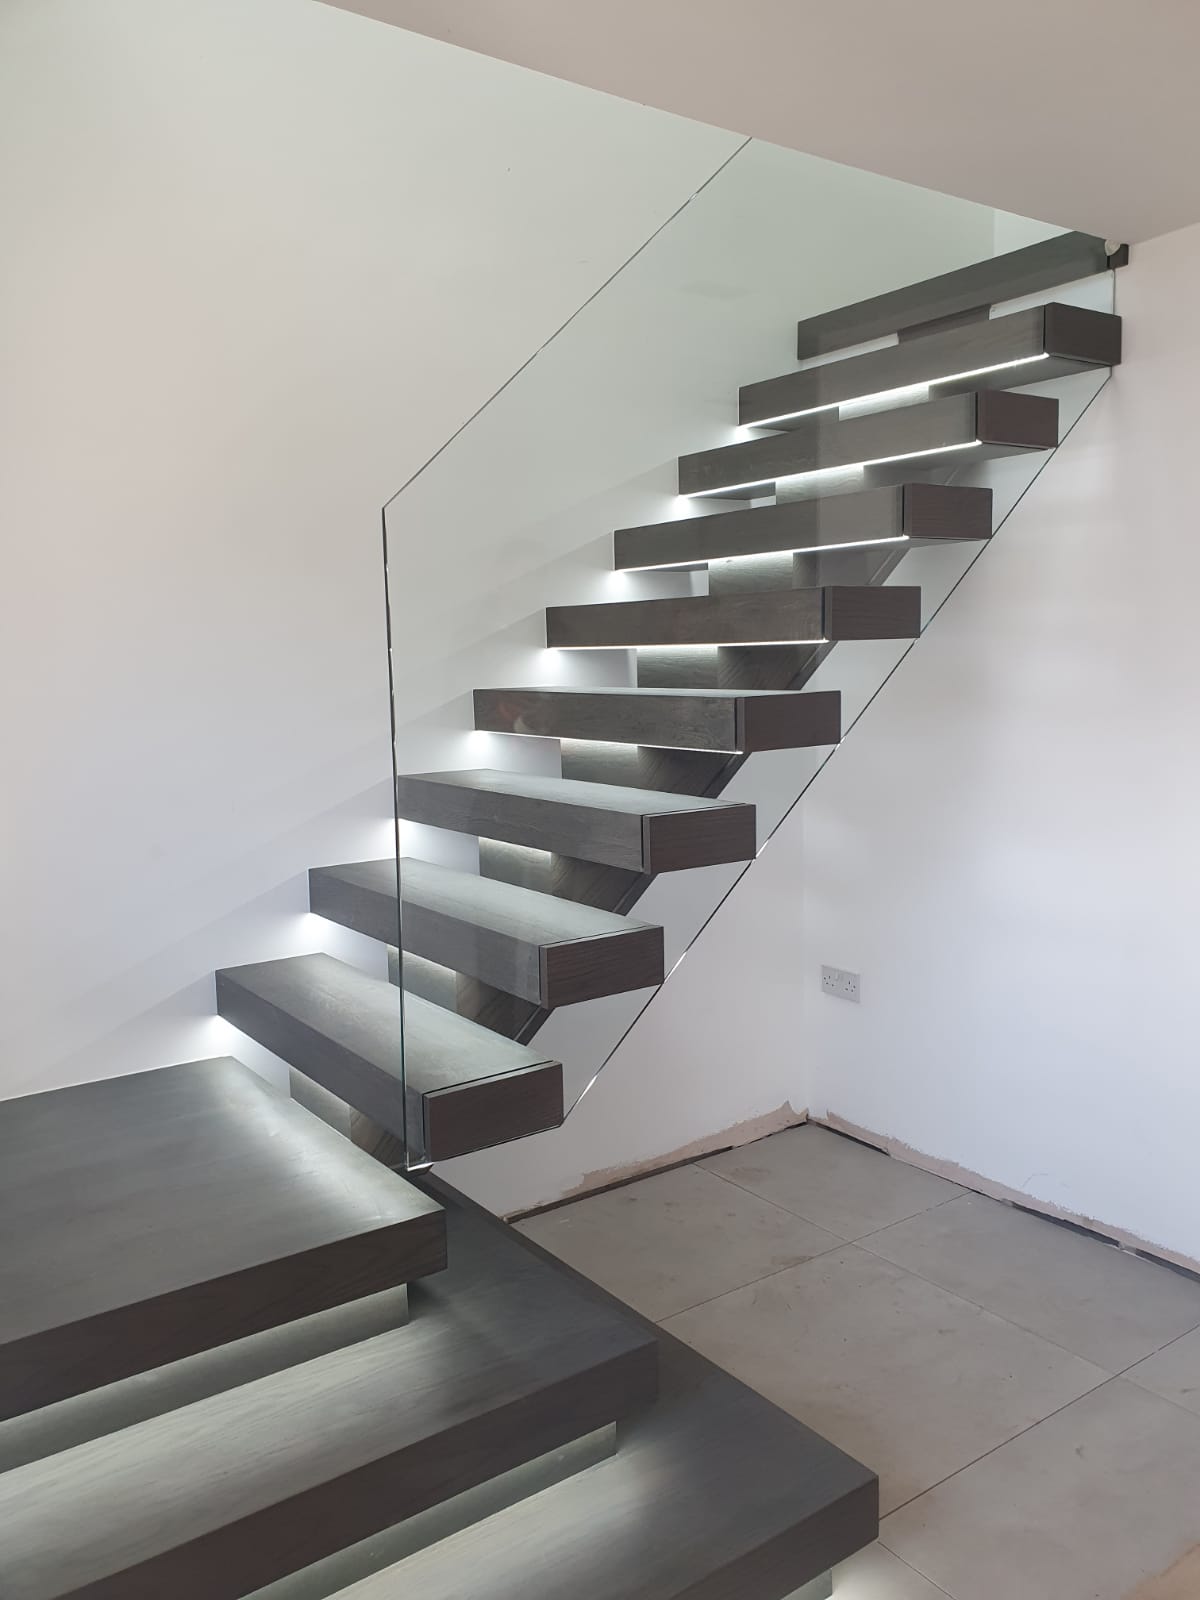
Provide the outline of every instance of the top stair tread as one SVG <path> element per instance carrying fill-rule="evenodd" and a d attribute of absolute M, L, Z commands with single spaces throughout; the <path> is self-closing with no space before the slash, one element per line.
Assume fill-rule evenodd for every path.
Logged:
<path fill-rule="evenodd" d="M 1099 237 L 1076 232 L 1066 232 L 971 264 L 806 318 L 797 325 L 797 354 L 799 358 L 825 353 L 939 319 L 962 314 L 1057 287 L 1125 263 L 1129 254 L 1124 248 L 1111 257 L 1106 242 Z"/>
<path fill-rule="evenodd" d="M 439 1207 L 232 1059 L 192 1063 L 10 1100 L 0 1107 L 0 1209 L 4 1239 L 4 1292 L 0 1297 L 0 1416 L 16 1414 L 225 1341 L 439 1269 L 444 1260 L 444 1231 Z"/>
<path fill-rule="evenodd" d="M 7 1600 L 52 1600 L 83 1594 L 134 1600 L 201 1600 L 244 1594 L 646 1403 L 654 1394 L 656 1358 L 653 1335 L 532 1255 L 510 1251 L 451 1220 L 451 1265 L 442 1279 L 414 1287 L 412 1323 L 0 1475 L 0 1591 Z"/>

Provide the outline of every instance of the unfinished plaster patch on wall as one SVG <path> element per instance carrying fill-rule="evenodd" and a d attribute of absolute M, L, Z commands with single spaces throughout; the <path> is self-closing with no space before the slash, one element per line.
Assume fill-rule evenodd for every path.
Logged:
<path fill-rule="evenodd" d="M 549 1204 L 507 1214 L 509 1221 L 551 1210 L 569 1202 L 600 1191 L 621 1186 L 636 1179 L 689 1163 L 726 1149 L 740 1147 L 785 1129 L 801 1125 L 810 1120 L 807 1110 L 798 1111 L 787 1101 L 776 1110 L 738 1123 L 717 1133 L 679 1147 L 666 1154 L 623 1165 L 589 1171 L 560 1199 Z"/>

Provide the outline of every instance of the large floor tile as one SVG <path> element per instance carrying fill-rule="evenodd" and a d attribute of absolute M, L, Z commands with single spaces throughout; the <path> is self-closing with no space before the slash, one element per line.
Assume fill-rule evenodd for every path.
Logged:
<path fill-rule="evenodd" d="M 896 1507 L 1104 1380 L 1100 1369 L 855 1246 L 848 1246 L 672 1318 L 667 1327 L 879 1473 L 884 1510 Z"/>
<path fill-rule="evenodd" d="M 1200 1415 L 1200 1329 L 1180 1338 L 1132 1368 L 1125 1376 L 1145 1388 Z M 1200 1585 L 1196 1593 L 1200 1597 Z"/>
<path fill-rule="evenodd" d="M 833 1600 L 946 1600 L 945 1593 L 907 1565 L 877 1542 L 834 1569 Z"/>
<path fill-rule="evenodd" d="M 659 1319 L 806 1260 L 840 1243 L 835 1237 L 796 1216 L 691 1166 L 668 1171 L 525 1220 L 519 1225 L 522 1232 L 649 1317 Z"/>
<path fill-rule="evenodd" d="M 800 1215 L 846 1240 L 854 1240 L 961 1194 L 960 1187 L 811 1123 L 705 1159 L 700 1165 L 726 1180 Z"/>
<path fill-rule="evenodd" d="M 863 1241 L 867 1248 L 1116 1374 L 1200 1323 L 1200 1286 L 1175 1272 L 1006 1205 L 966 1193 L 947 1204 L 896 1225 Z"/>
<path fill-rule="evenodd" d="M 1118 1378 L 1051 1417 L 885 1520 L 880 1537 L 890 1549 L 958 1600 L 1123 1600 L 1180 1562 L 1200 1539 L 1200 1419 Z"/>

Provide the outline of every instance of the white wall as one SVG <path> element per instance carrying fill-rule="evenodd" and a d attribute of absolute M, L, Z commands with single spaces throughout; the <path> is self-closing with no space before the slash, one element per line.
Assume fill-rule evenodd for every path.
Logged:
<path fill-rule="evenodd" d="M 1194 975 L 1200 956 L 1194 908 L 1200 898 L 1200 763 L 1195 736 L 1200 650 L 1193 603 L 1200 575 L 1192 486 L 1194 366 L 1200 351 L 1200 228 L 1143 243 L 1116 280 L 1126 339 L 1124 363 L 813 789 L 794 825 L 803 834 L 805 1047 L 814 1107 L 932 1158 L 1192 1260 L 1200 1259 L 1200 1187 L 1195 1178 L 1200 1105 Z M 822 960 L 862 972 L 862 1005 L 826 999 L 816 987 Z"/>
<path fill-rule="evenodd" d="M 320 946 L 372 963 L 379 952 L 303 914 L 307 865 L 382 852 L 389 837 L 377 505 L 740 146 L 731 136 L 315 5 L 243 0 L 20 0 L 0 12 L 0 205 L 3 209 L 4 526 L 12 531 L 0 647 L 11 761 L 5 789 L 5 932 L 0 1094 L 125 1071 L 228 1047 L 211 1018 L 213 967 Z M 991 212 L 767 147 L 752 147 L 547 355 L 403 503 L 409 543 L 401 627 L 405 766 L 473 763 L 466 692 L 475 683 L 546 675 L 538 620 L 545 603 L 608 592 L 607 531 L 670 510 L 673 455 L 730 436 L 737 381 L 787 366 L 797 314 L 979 256 L 991 241 Z M 630 1041 L 611 1125 L 629 1134 L 596 1153 L 594 1167 L 672 1148 L 708 1117 L 740 1121 L 784 1100 L 783 1075 L 735 1081 L 693 1025 L 674 1032 L 671 1062 L 654 1059 L 654 1103 L 638 1100 L 644 1073 Z M 549 1162 L 553 1183 L 605 1140 L 585 1121 Z"/>
<path fill-rule="evenodd" d="M 739 143 L 734 137 L 299 0 L 9 0 L 0 10 L 0 453 L 0 525 L 6 530 L 0 653 L 5 749 L 0 1094 L 150 1066 L 222 1047 L 209 1019 L 213 967 L 308 946 L 303 872 L 311 862 L 379 853 L 386 844 L 388 758 L 378 505 Z M 490 530 L 465 528 L 456 560 L 465 627 L 474 625 L 492 570 L 472 570 Z"/>

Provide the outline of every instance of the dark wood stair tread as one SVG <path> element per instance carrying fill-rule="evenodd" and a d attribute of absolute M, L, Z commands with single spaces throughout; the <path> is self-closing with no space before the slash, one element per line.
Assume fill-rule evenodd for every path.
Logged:
<path fill-rule="evenodd" d="M 659 1342 L 660 1392 L 655 1404 L 622 1426 L 616 1455 L 439 1543 L 336 1591 L 336 1600 L 391 1600 L 398 1595 L 420 1595 L 423 1600 L 564 1600 L 781 1600 L 873 1540 L 878 1532 L 878 1489 L 874 1475 L 790 1416 L 661 1329 L 643 1323 Z M 431 1186 L 453 1216 L 466 1203 L 474 1227 L 493 1238 L 493 1250 L 534 1249 L 435 1180 Z M 587 1285 L 605 1304 L 609 1297 Z"/>
<path fill-rule="evenodd" d="M 445 1265 L 445 1237 L 441 1209 L 231 1058 L 196 1062 L 0 1102 L 0 1217 L 3 1287 L 0 1297 L 0 1417 L 12 1416 L 248 1335 L 406 1282 Z"/>
<path fill-rule="evenodd" d="M 743 426 L 788 428 L 816 410 L 912 386 L 932 385 L 940 395 L 982 388 L 1008 388 L 1048 381 L 1121 361 L 1121 319 L 1111 313 L 1052 302 L 912 338 L 882 350 L 852 355 L 741 388 L 739 419 Z"/>
<path fill-rule="evenodd" d="M 679 458 L 679 493 L 689 496 L 718 495 L 748 499 L 771 494 L 780 481 L 818 471 L 921 457 L 935 461 L 949 451 L 973 461 L 1025 451 L 1050 449 L 1058 443 L 1058 404 L 1054 398 L 1013 391 L 984 390 L 932 399 L 919 403 L 842 419 L 819 412 L 789 430 Z"/>
<path fill-rule="evenodd" d="M 988 488 L 916 482 L 872 489 L 834 493 L 617 530 L 614 536 L 614 565 L 619 571 L 691 566 L 755 555 L 811 552 L 888 542 L 917 543 L 987 539 L 992 533 L 992 491 Z"/>
<path fill-rule="evenodd" d="M 310 906 L 315 912 L 372 937 L 395 944 L 401 925 L 405 950 L 548 1008 L 658 984 L 664 977 L 663 930 L 620 915 L 473 873 L 405 856 L 400 862 L 402 925 L 397 916 L 397 876 L 395 860 L 353 863 L 310 871 Z"/>
<path fill-rule="evenodd" d="M 741 752 L 836 743 L 840 737 L 840 695 L 835 692 L 799 692 L 758 690 L 613 688 L 569 689 L 540 687 L 475 690 L 474 698 L 476 728 L 545 738 L 594 740 L 670 748 Z"/>
<path fill-rule="evenodd" d="M 605 1303 L 533 1252 L 504 1248 L 504 1239 L 458 1217 L 449 1219 L 450 1266 L 443 1275 L 411 1290 L 411 1324 L 0 1475 L 0 1595 L 12 1600 L 233 1600 L 650 1403 L 656 1390 L 656 1339 L 637 1319 Z"/>
<path fill-rule="evenodd" d="M 1078 232 L 1066 232 L 1014 250 L 978 260 L 963 267 L 804 319 L 797 328 L 797 354 L 800 359 L 845 348 L 927 323 L 975 312 L 1002 302 L 1034 294 L 1125 264 L 1129 254 L 1124 246 L 1111 255 L 1106 240 Z"/>
<path fill-rule="evenodd" d="M 547 645 L 553 648 L 601 648 L 710 645 L 745 646 L 835 642 L 842 639 L 914 638 L 920 631 L 920 590 L 914 586 L 841 586 L 777 589 L 754 593 L 711 593 L 706 595 L 555 607 L 547 609 Z"/>
<path fill-rule="evenodd" d="M 468 769 L 436 773 L 401 775 L 397 785 L 399 815 L 408 820 L 514 844 L 532 846 L 602 864 L 648 873 L 752 859 L 756 849 L 755 808 L 746 804 L 669 792 L 496 769 Z"/>
<path fill-rule="evenodd" d="M 221 970 L 217 975 L 218 1011 L 260 1044 L 432 1160 L 449 1158 L 557 1126 L 564 1117 L 561 1064 L 412 994 L 404 996 L 403 1049 L 401 1043 L 400 993 L 394 986 L 322 953 Z"/>

